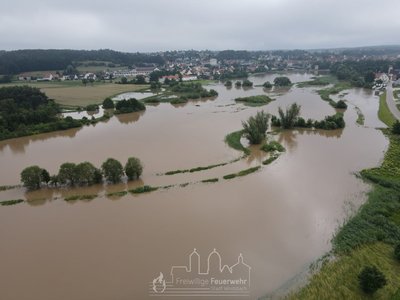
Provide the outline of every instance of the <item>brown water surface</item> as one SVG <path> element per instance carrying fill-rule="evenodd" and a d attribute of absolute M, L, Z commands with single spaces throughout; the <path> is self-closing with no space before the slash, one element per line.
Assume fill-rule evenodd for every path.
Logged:
<path fill-rule="evenodd" d="M 346 99 L 359 107 L 365 116 L 366 127 L 356 125 L 357 114 L 350 106 L 345 115 L 346 129 L 334 131 L 316 131 L 304 130 L 284 131 L 275 136 L 287 149 L 276 161 L 247 176 L 226 181 L 220 177 L 261 163 L 266 154 L 255 150 L 251 156 L 228 165 L 200 172 L 165 176 L 156 175 L 171 170 L 184 169 L 226 162 L 242 155 L 224 144 L 225 134 L 240 129 L 242 121 L 262 109 L 275 114 L 279 106 L 285 107 L 294 102 L 301 104 L 303 117 L 319 119 L 336 112 L 326 102 L 322 101 L 313 88 L 265 91 L 260 86 L 247 90 L 224 87 L 221 83 L 208 86 L 217 90 L 220 96 L 213 100 L 191 102 L 180 107 L 166 103 L 148 107 L 146 112 L 115 116 L 107 122 L 77 129 L 0 142 L 0 185 L 18 184 L 20 171 L 28 165 L 37 164 L 55 173 L 62 162 L 90 161 L 99 167 L 108 156 L 124 161 L 131 156 L 137 156 L 144 162 L 145 170 L 141 181 L 111 185 L 56 190 L 48 189 L 28 193 L 22 188 L 0 192 L 0 200 L 22 198 L 31 200 L 27 203 L 0 208 L 0 299 L 12 300 L 85 299 L 148 299 L 148 283 L 161 272 L 168 274 L 172 265 L 187 265 L 187 257 L 195 248 L 204 258 L 216 247 L 227 265 L 235 263 L 240 252 L 251 267 L 251 299 L 273 292 L 331 248 L 330 241 L 336 229 L 365 199 L 369 186 L 354 176 L 353 172 L 378 165 L 388 144 L 382 133 L 374 128 L 381 125 L 377 118 L 378 98 L 361 90 L 351 90 Z M 107 193 L 133 188 L 145 184 L 158 186 L 194 182 L 186 187 L 175 187 L 146 194 L 107 198 Z M 270 93 L 276 100 L 264 107 L 250 108 L 234 102 L 234 97 Z M 77 194 L 98 194 L 94 200 L 65 202 L 60 198 Z M 310 74 L 290 74 L 292 81 L 304 81 L 310 78 Z M 257 84 L 273 80 L 274 75 L 250 78 Z M 213 184 L 195 183 L 200 180 L 219 177 L 221 182 Z"/>

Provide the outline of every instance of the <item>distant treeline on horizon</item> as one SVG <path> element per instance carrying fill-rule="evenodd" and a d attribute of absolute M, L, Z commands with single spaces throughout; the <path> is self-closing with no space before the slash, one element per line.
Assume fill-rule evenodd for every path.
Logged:
<path fill-rule="evenodd" d="M 388 55 L 393 56 L 400 55 L 400 45 L 391 45 L 389 46 L 379 46 L 329 49 L 301 50 L 296 49 L 292 50 L 271 50 L 261 51 L 231 50 L 213 51 L 209 50 L 199 51 L 194 50 L 170 51 L 150 53 L 133 53 L 121 52 L 108 49 L 92 50 L 75 50 L 67 49 L 63 50 L 55 49 L 34 49 L 16 50 L 8 51 L 0 50 L 0 75 L 13 75 L 27 72 L 49 70 L 64 70 L 70 65 L 75 65 L 80 62 L 88 61 L 101 62 L 107 62 L 118 65 L 125 66 L 130 66 L 134 65 L 139 66 L 148 64 L 163 65 L 168 61 L 172 61 L 183 56 L 190 59 L 201 57 L 200 53 L 206 54 L 207 58 L 215 58 L 219 60 L 239 60 L 258 59 L 261 54 L 268 54 L 285 57 L 292 59 L 303 59 L 311 54 L 325 56 L 326 54 L 343 55 L 347 55 L 352 57 L 375 56 L 379 56 Z"/>

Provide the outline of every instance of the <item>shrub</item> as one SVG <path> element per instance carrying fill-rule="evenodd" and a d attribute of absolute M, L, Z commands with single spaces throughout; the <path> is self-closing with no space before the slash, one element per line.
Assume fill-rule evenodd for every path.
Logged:
<path fill-rule="evenodd" d="M 372 294 L 387 284 L 387 283 L 386 279 L 384 275 L 377 267 L 373 266 L 367 266 L 363 268 L 358 277 L 360 286 L 363 291 L 368 294 Z"/>
<path fill-rule="evenodd" d="M 393 125 L 391 130 L 393 134 L 400 134 L 400 124 L 399 120 L 396 120 L 396 121 Z"/>
<path fill-rule="evenodd" d="M 275 141 L 271 141 L 270 143 L 267 143 L 262 146 L 261 149 L 266 152 L 271 152 L 275 151 L 280 152 L 284 152 L 285 150 L 285 149 L 279 142 Z"/>
<path fill-rule="evenodd" d="M 268 129 L 268 125 L 269 115 L 267 114 L 263 111 L 257 113 L 255 117 L 251 116 L 248 120 L 247 122 L 242 122 L 243 128 L 243 132 L 244 136 L 248 139 L 251 144 L 259 144 L 262 142 L 266 135 L 266 130 Z"/>
<path fill-rule="evenodd" d="M 134 157 L 130 157 L 127 162 L 124 169 L 125 169 L 125 172 L 129 180 L 131 180 L 136 179 L 140 177 L 143 171 L 143 167 L 139 159 Z"/>
<path fill-rule="evenodd" d="M 236 87 L 241 87 L 242 86 L 242 82 L 240 81 L 236 81 L 235 84 Z"/>

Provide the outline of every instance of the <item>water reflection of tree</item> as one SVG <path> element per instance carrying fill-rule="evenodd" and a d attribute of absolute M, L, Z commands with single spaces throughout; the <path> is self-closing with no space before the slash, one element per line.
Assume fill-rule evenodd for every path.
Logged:
<path fill-rule="evenodd" d="M 278 142 L 286 147 L 288 151 L 290 151 L 297 147 L 296 135 L 297 135 L 296 131 L 294 130 L 285 130 L 279 135 L 278 140 Z"/>
<path fill-rule="evenodd" d="M 74 129 L 69 129 L 61 131 L 57 131 L 48 133 L 43 133 L 41 134 L 24 137 L 17 138 L 0 142 L 0 151 L 4 150 L 7 145 L 13 153 L 25 153 L 25 148 L 32 142 L 43 141 L 54 138 L 63 137 L 67 137 L 71 138 L 75 137 L 77 132 L 83 128 L 72 128 Z"/>
<path fill-rule="evenodd" d="M 251 152 L 250 151 L 250 155 L 246 157 L 246 161 L 249 165 L 250 164 L 255 161 L 259 163 L 260 163 L 263 161 L 267 154 L 265 151 L 261 150 L 260 149 L 260 145 L 253 145 L 249 147 Z"/>
<path fill-rule="evenodd" d="M 305 134 L 312 135 L 317 135 L 329 138 L 340 138 L 343 132 L 343 129 L 329 130 L 324 130 L 320 129 L 314 130 L 308 130 L 304 129 L 302 130 L 298 130 L 300 134 L 307 133 Z"/>
<path fill-rule="evenodd" d="M 24 196 L 28 204 L 32 206 L 40 206 L 48 202 L 57 201 L 64 201 L 64 199 L 73 196 L 83 196 L 87 195 L 92 196 L 96 195 L 96 197 L 92 199 L 88 199 L 78 200 L 80 202 L 89 202 L 93 200 L 98 197 L 104 195 L 109 199 L 116 200 L 122 197 L 121 195 L 106 196 L 109 194 L 111 194 L 130 190 L 145 185 L 142 179 L 135 180 L 126 182 L 126 181 L 116 184 L 97 184 L 89 186 L 60 187 L 48 188 L 43 188 L 39 190 L 29 191 L 24 189 L 20 192 L 24 193 Z M 73 204 L 78 201 L 68 201 L 69 204 Z"/>
<path fill-rule="evenodd" d="M 139 111 L 141 112 L 136 112 L 124 114 L 116 114 L 115 116 L 121 124 L 129 124 L 134 123 L 138 121 L 143 114 L 144 116 L 145 111 Z"/>

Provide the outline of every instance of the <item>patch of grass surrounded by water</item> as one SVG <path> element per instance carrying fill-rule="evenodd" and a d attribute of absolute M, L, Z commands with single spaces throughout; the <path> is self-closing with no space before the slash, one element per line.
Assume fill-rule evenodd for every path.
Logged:
<path fill-rule="evenodd" d="M 269 152 L 276 152 L 274 151 L 280 152 L 284 152 L 285 150 L 285 149 L 279 142 L 275 141 L 271 141 L 271 142 L 263 144 L 260 149 L 268 153 Z"/>
<path fill-rule="evenodd" d="M 252 96 L 235 98 L 236 103 L 237 102 L 241 102 L 248 106 L 261 106 L 266 105 L 274 100 L 274 99 L 271 98 L 265 95 L 255 95 L 257 96 Z"/>
<path fill-rule="evenodd" d="M 238 177 L 245 176 L 254 172 L 255 172 L 261 168 L 261 166 L 258 166 L 254 167 L 239 171 L 240 172 L 236 173 L 228 174 L 222 177 L 227 180 L 229 179 L 232 179 L 236 177 Z"/>
<path fill-rule="evenodd" d="M 212 178 L 210 179 L 206 179 L 201 181 L 201 182 L 206 183 L 214 183 L 219 181 L 219 179 L 217 178 Z"/>
<path fill-rule="evenodd" d="M 331 94 L 337 94 L 347 89 L 351 88 L 351 84 L 348 82 L 337 82 L 334 86 L 329 88 L 318 90 L 318 93 L 323 100 L 328 102 L 332 107 L 337 108 L 337 102 L 336 102 L 332 99 L 330 97 Z"/>
<path fill-rule="evenodd" d="M 242 145 L 240 141 L 243 134 L 243 130 L 239 130 L 228 134 L 225 138 L 225 142 L 229 145 L 228 146 L 236 150 L 244 152 L 245 155 L 249 155 L 250 154 L 250 150 Z"/>
<path fill-rule="evenodd" d="M 24 202 L 24 200 L 22 199 L 17 199 L 13 200 L 6 200 L 0 201 L 0 205 L 3 206 L 9 206 L 17 204 Z"/>
<path fill-rule="evenodd" d="M 153 187 L 151 186 L 146 185 L 133 189 L 129 190 L 129 192 L 135 194 L 146 193 L 158 190 L 159 187 Z"/>

